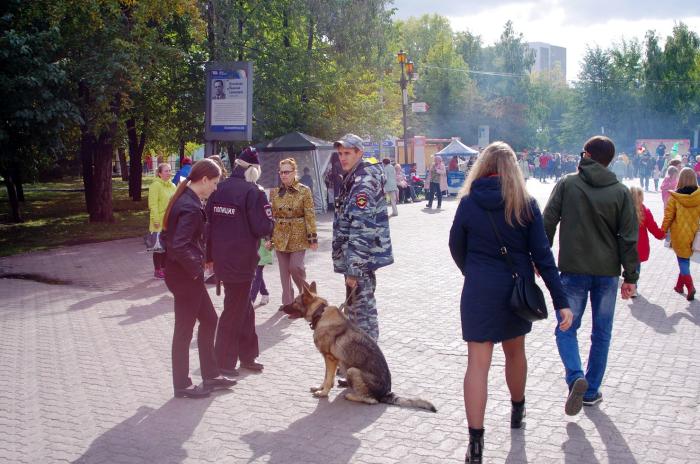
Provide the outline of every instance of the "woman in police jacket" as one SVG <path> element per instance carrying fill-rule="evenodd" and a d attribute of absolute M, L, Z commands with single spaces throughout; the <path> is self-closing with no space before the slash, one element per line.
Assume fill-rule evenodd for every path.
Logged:
<path fill-rule="evenodd" d="M 180 182 L 167 207 L 163 221 L 163 232 L 167 253 L 165 283 L 174 296 L 175 325 L 172 346 L 172 372 L 175 397 L 196 398 L 208 397 L 211 391 L 231 387 L 237 382 L 220 375 L 214 353 L 214 337 L 218 318 L 203 281 L 205 251 L 204 246 L 205 215 L 202 204 L 216 188 L 221 172 L 219 166 L 211 160 L 204 159 L 195 163 L 189 175 Z M 199 319 L 198 346 L 203 385 L 194 386 L 189 376 L 189 349 L 195 323 Z"/>

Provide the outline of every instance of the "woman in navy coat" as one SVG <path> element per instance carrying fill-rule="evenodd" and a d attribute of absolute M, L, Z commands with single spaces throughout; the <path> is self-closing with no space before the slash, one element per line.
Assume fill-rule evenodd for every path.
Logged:
<path fill-rule="evenodd" d="M 541 213 L 535 200 L 527 193 L 524 179 L 518 167 L 515 152 L 504 142 L 494 142 L 486 148 L 476 161 L 460 193 L 461 199 L 450 233 L 449 246 L 453 259 L 465 278 L 460 305 L 463 339 L 468 342 L 468 365 L 464 380 L 464 398 L 470 437 L 466 462 L 481 462 L 488 376 L 494 344 L 501 342 L 504 350 L 506 380 L 511 396 L 511 427 L 520 428 L 525 414 L 525 388 L 527 369 L 524 340 L 532 324 L 516 315 L 508 306 L 514 284 L 509 264 L 499 252 L 501 247 L 489 218 L 490 214 L 518 272 L 524 278 L 534 280 L 533 264 L 541 275 L 551 295 L 555 308 L 561 316 L 560 330 L 568 330 L 573 318 L 544 229 Z"/>

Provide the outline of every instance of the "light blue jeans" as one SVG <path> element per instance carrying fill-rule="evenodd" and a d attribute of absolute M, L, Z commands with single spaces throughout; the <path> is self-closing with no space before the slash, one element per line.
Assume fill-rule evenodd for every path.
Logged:
<path fill-rule="evenodd" d="M 588 383 L 588 388 L 583 398 L 593 398 L 598 392 L 605 372 L 612 332 L 614 314 L 619 277 L 573 274 L 561 272 L 561 280 L 571 309 L 574 317 L 572 325 L 567 331 L 561 331 L 557 325 L 555 332 L 558 350 L 566 371 L 566 381 L 569 386 L 576 378 L 585 377 Z M 583 372 L 577 337 L 577 332 L 580 327 L 583 314 L 590 296 L 592 315 L 592 322 L 591 345 L 586 372 Z M 557 320 L 561 320 L 560 316 L 557 311 Z"/>

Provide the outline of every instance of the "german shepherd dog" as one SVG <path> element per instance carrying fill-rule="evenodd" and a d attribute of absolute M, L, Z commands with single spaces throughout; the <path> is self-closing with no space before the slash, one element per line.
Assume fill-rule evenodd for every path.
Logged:
<path fill-rule="evenodd" d="M 281 309 L 290 316 L 302 317 L 309 322 L 313 332 L 314 343 L 325 359 L 325 375 L 323 383 L 320 387 L 312 387 L 311 391 L 315 397 L 327 397 L 334 384 L 336 370 L 339 365 L 346 369 L 347 384 L 353 391 L 346 393 L 345 399 L 368 404 L 383 403 L 423 409 L 436 412 L 436 408 L 428 400 L 403 398 L 391 393 L 391 375 L 385 358 L 375 341 L 348 319 L 338 307 L 328 305 L 327 301 L 317 295 L 315 281 L 310 284 L 305 283 L 302 291 L 291 304 L 285 306 Z"/>

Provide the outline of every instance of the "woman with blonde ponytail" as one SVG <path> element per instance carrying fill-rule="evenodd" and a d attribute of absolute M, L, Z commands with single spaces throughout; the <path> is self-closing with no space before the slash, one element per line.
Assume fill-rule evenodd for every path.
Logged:
<path fill-rule="evenodd" d="M 208 397 L 212 390 L 228 388 L 235 385 L 235 381 L 220 375 L 214 351 L 214 339 L 218 318 L 203 281 L 205 251 L 204 242 L 205 216 L 202 203 L 215 191 L 221 175 L 220 167 L 212 160 L 204 159 L 195 163 L 187 177 L 180 182 L 167 207 L 163 221 L 163 235 L 167 252 L 165 280 L 167 286 L 174 296 L 175 325 L 172 346 L 172 372 L 175 397 L 194 398 Z M 199 319 L 198 345 L 201 373 L 203 380 L 202 385 L 194 386 L 189 376 L 189 349 L 195 323 Z"/>
<path fill-rule="evenodd" d="M 511 398 L 511 428 L 520 428 L 525 414 L 525 388 L 527 372 L 527 363 L 525 355 L 525 334 L 530 332 L 532 323 L 516 315 L 510 308 L 510 299 L 514 286 L 513 273 L 502 252 L 504 246 L 521 278 L 534 281 L 533 265 L 537 268 L 549 289 L 555 308 L 562 317 L 561 330 L 568 330 L 573 316 L 563 289 L 545 231 L 542 216 L 535 200 L 527 193 L 524 179 L 512 148 L 504 142 L 494 142 L 485 149 L 472 168 L 460 193 L 461 198 L 450 233 L 449 246 L 455 263 L 465 277 L 460 304 L 463 338 L 468 344 L 468 363 L 464 381 L 464 397 L 469 433 L 467 462 L 482 462 L 483 438 L 488 376 L 494 344 L 501 342 L 505 356 L 505 375 Z"/>

